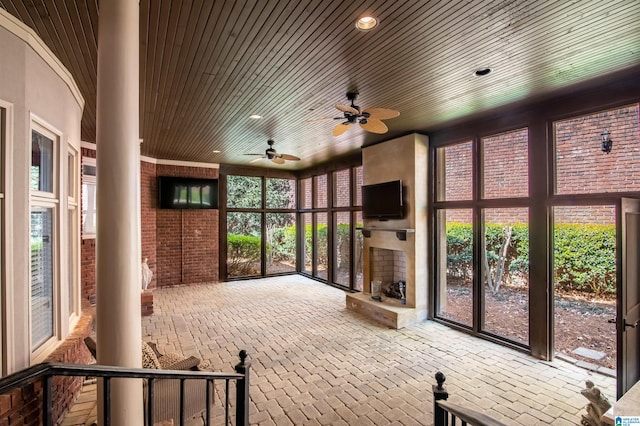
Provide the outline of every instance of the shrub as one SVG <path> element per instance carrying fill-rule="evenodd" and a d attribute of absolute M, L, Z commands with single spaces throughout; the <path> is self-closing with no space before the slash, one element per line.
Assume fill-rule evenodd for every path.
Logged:
<path fill-rule="evenodd" d="M 228 274 L 232 276 L 243 276 L 255 274 L 255 266 L 256 262 L 260 262 L 261 250 L 261 241 L 259 237 L 247 235 L 227 234 L 227 262 Z"/>
<path fill-rule="evenodd" d="M 616 246 L 615 225 L 588 225 L 562 224 L 556 226 L 554 232 L 554 279 L 556 288 L 566 291 L 579 291 L 597 294 L 615 294 L 616 265 L 615 252 Z"/>
<path fill-rule="evenodd" d="M 615 225 L 596 225 L 562 224 L 555 227 L 554 244 L 554 280 L 557 289 L 564 291 L 578 291 L 596 294 L 615 294 L 615 244 Z M 447 273 L 454 277 L 463 278 L 471 277 L 473 256 L 472 245 L 472 224 L 451 222 L 447 224 Z M 516 277 L 527 279 L 529 263 L 529 230 L 527 224 L 518 223 L 513 225 L 511 240 L 507 253 L 505 264 L 505 280 L 513 282 Z M 489 264 L 492 268 L 496 264 L 503 241 L 503 225 L 489 224 L 485 228 L 486 247 Z"/>

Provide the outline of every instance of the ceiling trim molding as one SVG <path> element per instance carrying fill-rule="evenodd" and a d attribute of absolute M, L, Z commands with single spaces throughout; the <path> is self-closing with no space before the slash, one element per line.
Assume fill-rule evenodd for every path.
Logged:
<path fill-rule="evenodd" d="M 35 32 L 35 31 L 10 14 L 5 10 L 0 7 L 0 26 L 17 37 L 25 42 L 65 83 L 76 100 L 76 101 L 83 111 L 85 102 L 83 97 L 71 74 L 58 58 L 52 52 Z"/>
<path fill-rule="evenodd" d="M 96 151 L 96 144 L 91 142 L 81 141 L 81 148 L 92 150 Z"/>
<path fill-rule="evenodd" d="M 215 163 L 194 162 L 186 161 L 175 160 L 163 159 L 157 159 L 141 155 L 140 160 L 146 162 L 158 165 L 178 166 L 185 167 L 193 167 L 215 169 L 219 169 L 221 164 Z"/>

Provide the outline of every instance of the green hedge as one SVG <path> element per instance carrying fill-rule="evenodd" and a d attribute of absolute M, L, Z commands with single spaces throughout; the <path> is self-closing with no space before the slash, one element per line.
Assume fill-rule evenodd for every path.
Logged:
<path fill-rule="evenodd" d="M 555 259 L 554 276 L 557 288 L 569 291 L 580 291 L 598 294 L 615 294 L 616 264 L 615 254 L 616 246 L 615 225 L 577 225 L 569 224 L 567 225 L 557 225 L 555 229 L 555 242 L 554 253 Z"/>
<path fill-rule="evenodd" d="M 261 238 L 247 235 L 227 234 L 227 266 L 228 274 L 232 276 L 243 276 L 255 274 L 255 263 L 260 262 L 261 252 Z"/>
<path fill-rule="evenodd" d="M 554 280 L 557 289 L 565 291 L 577 291 L 598 294 L 615 294 L 615 225 L 606 225 L 563 224 L 555 226 L 554 235 Z M 472 274 L 472 224 L 451 222 L 447 224 L 447 272 L 454 277 L 469 278 Z M 529 251 L 528 224 L 513 224 L 511 240 L 507 253 L 505 264 L 505 282 L 521 278 L 526 279 L 528 275 Z M 485 227 L 487 256 L 490 266 L 495 267 L 503 243 L 504 235 L 503 226 L 490 224 Z"/>

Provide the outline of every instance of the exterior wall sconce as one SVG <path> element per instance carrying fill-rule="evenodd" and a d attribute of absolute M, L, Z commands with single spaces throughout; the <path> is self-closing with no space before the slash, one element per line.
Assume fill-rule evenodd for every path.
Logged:
<path fill-rule="evenodd" d="M 609 131 L 605 129 L 601 134 L 601 151 L 607 154 L 611 152 L 612 148 L 612 141 L 610 138 L 610 133 Z"/>

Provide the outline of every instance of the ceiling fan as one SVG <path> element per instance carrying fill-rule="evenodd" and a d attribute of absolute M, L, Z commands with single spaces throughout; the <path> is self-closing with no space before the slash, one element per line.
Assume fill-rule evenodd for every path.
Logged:
<path fill-rule="evenodd" d="M 259 161 L 262 159 L 268 159 L 277 164 L 284 164 L 285 160 L 294 161 L 298 161 L 301 159 L 296 156 L 288 154 L 281 154 L 276 151 L 273 147 L 275 142 L 271 139 L 267 141 L 269 147 L 266 149 L 264 154 L 245 154 L 243 155 L 261 156 L 249 162 L 252 163 Z"/>
<path fill-rule="evenodd" d="M 359 92 L 347 92 L 347 99 L 351 101 L 351 105 L 337 104 L 334 106 L 343 113 L 343 117 L 336 117 L 335 119 L 346 120 L 334 127 L 332 134 L 336 137 L 347 131 L 350 125 L 356 123 L 360 124 L 361 128 L 372 133 L 383 134 L 387 132 L 388 128 L 381 120 L 391 119 L 399 116 L 401 114 L 398 111 L 384 108 L 372 108 L 361 110 L 359 106 L 355 105 L 354 102 Z"/>

